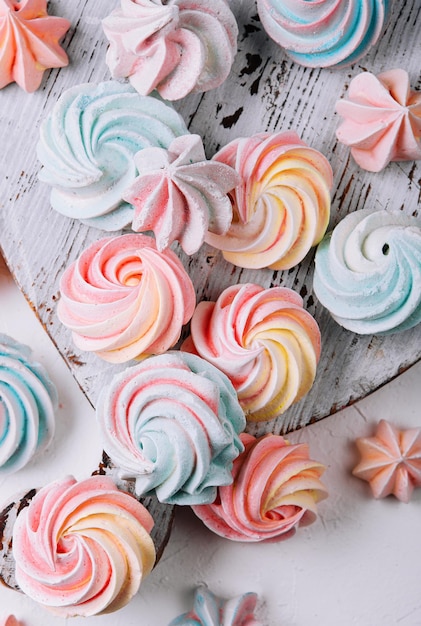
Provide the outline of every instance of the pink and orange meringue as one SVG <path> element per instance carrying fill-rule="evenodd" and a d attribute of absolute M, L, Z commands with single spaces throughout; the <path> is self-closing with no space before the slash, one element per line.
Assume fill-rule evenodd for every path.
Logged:
<path fill-rule="evenodd" d="M 232 141 L 215 155 L 214 159 L 233 167 L 240 176 L 240 183 L 231 194 L 233 205 L 233 222 L 225 235 L 208 234 L 205 239 L 209 244 L 222 251 L 225 258 L 235 265 L 246 268 L 263 268 L 268 267 L 278 270 L 288 269 L 299 263 L 313 246 L 321 240 L 328 225 L 330 214 L 330 190 L 333 179 L 331 165 L 320 152 L 307 146 L 295 132 L 279 132 L 274 134 L 262 133 Z"/>
<path fill-rule="evenodd" d="M 103 20 L 104 32 L 110 43 L 106 61 L 114 78 L 128 78 L 135 89 L 144 96 L 156 89 L 166 100 L 177 100 L 192 92 L 203 92 L 218 87 L 228 77 L 237 49 L 238 26 L 226 0 L 151 0 L 121 0 L 121 5 Z"/>
<path fill-rule="evenodd" d="M 383 498 L 392 494 L 401 501 L 408 503 L 415 487 L 421 487 L 421 428 L 414 428 L 406 430 L 400 430 L 385 420 L 380 420 L 374 437 L 362 438 L 357 438 L 356 443 L 362 459 L 353 470 L 353 475 L 368 482 L 375 498 Z"/>
<path fill-rule="evenodd" d="M 421 92 L 411 91 L 408 73 L 401 69 L 395 69 L 380 74 L 376 76 L 369 72 L 363 72 L 352 79 L 349 87 L 347 99 L 339 100 L 336 105 L 336 110 L 344 119 L 336 131 L 338 140 L 351 148 L 351 154 L 360 167 L 371 172 L 380 172 L 390 161 L 403 161 L 421 159 Z"/>
<path fill-rule="evenodd" d="M 47 15 L 47 0 L 0 0 L 0 89 L 10 83 L 15 82 L 23 89 L 28 92 L 34 92 L 40 85 L 45 71 L 50 68 L 59 68 L 68 65 L 68 57 L 59 44 L 71 25 L 67 19 Z"/>
<path fill-rule="evenodd" d="M 247 419 L 255 421 L 274 419 L 306 394 L 313 384 L 320 355 L 321 345 L 320 330 L 315 320 L 303 307 L 303 299 L 291 289 L 276 287 L 267 289 L 251 283 L 242 285 L 233 285 L 224 290 L 216 302 L 199 302 L 191 322 L 191 336 L 182 344 L 182 349 L 199 355 L 217 367 L 229 377 L 235 388 Z"/>
<path fill-rule="evenodd" d="M 61 296 L 57 310 L 60 321 L 71 330 L 75 344 L 82 350 L 94 352 L 106 361 L 120 363 L 133 359 L 164 352 L 174 345 L 180 337 L 182 326 L 190 320 L 195 308 L 195 293 L 193 285 L 180 260 L 170 249 L 159 253 L 152 237 L 140 234 L 128 234 L 104 238 L 90 245 L 64 272 L 60 281 Z"/>
<path fill-rule="evenodd" d="M 217 498 L 212 504 L 192 507 L 195 513 L 209 529 L 221 536 L 235 541 L 248 542 L 274 542 L 289 538 L 295 533 L 298 527 L 309 525 L 315 521 L 317 513 L 317 502 L 327 497 L 327 492 L 320 479 L 325 467 L 321 464 L 310 459 L 307 444 L 290 444 L 282 436 L 269 434 L 257 439 L 250 434 L 242 433 L 240 437 L 245 447 L 244 452 L 234 461 L 233 472 L 233 484 L 219 488 Z"/>
<path fill-rule="evenodd" d="M 19 513 L 13 529 L 13 554 L 15 561 L 17 583 L 23 592 L 61 617 L 89 616 L 112 612 L 126 605 L 137 592 L 143 579 L 150 573 L 155 561 L 155 549 L 150 534 L 153 524 L 153 520 L 146 508 L 132 496 L 119 490 L 109 477 L 94 476 L 80 482 L 70 477 L 51 483 L 39 491 L 28 506 Z"/>
<path fill-rule="evenodd" d="M 196 589 L 193 609 L 187 613 L 183 614 L 171 621 L 170 626 L 261 626 L 261 622 L 255 617 L 255 611 L 258 598 L 257 594 L 249 592 L 237 597 L 226 600 L 216 596 L 206 586 L 202 585 Z"/>
<path fill-rule="evenodd" d="M 135 207 L 132 227 L 134 231 L 154 231 L 158 250 L 164 250 L 177 240 L 188 255 L 192 254 L 200 248 L 208 230 L 220 235 L 228 230 L 232 217 L 231 202 L 227 194 L 238 184 L 238 177 L 234 169 L 225 164 L 207 160 L 201 138 L 197 135 L 183 135 L 173 140 L 167 149 L 153 147 L 144 149 L 135 155 L 135 161 L 139 175 L 123 195 L 124 199 Z"/>
<path fill-rule="evenodd" d="M 18 620 L 16 619 L 14 615 L 9 615 L 2 624 L 2 626 L 24 626 L 24 624 Z"/>

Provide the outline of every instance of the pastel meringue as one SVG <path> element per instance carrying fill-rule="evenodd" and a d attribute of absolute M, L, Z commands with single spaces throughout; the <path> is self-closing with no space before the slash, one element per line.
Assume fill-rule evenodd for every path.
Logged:
<path fill-rule="evenodd" d="M 110 384 L 100 395 L 97 406 L 97 417 L 104 444 L 104 449 L 124 477 L 136 479 L 136 494 L 143 495 L 154 493 L 161 502 L 177 504 L 194 504 L 214 501 L 217 486 L 230 483 L 232 462 L 243 449 L 238 433 L 245 429 L 245 419 L 234 389 L 227 377 L 213 366 L 197 356 L 177 351 L 151 357 L 141 363 L 115 375 Z"/>
<path fill-rule="evenodd" d="M 193 507 L 194 512 L 211 531 L 230 540 L 245 542 L 274 542 L 286 539 L 295 534 L 297 528 L 313 523 L 317 515 L 317 502 L 327 497 L 327 491 L 320 479 L 325 468 L 322 464 L 310 459 L 307 444 L 290 444 L 282 436 L 269 434 L 257 439 L 250 434 L 244 433 L 240 436 L 245 449 L 233 463 L 233 481 L 231 485 L 219 487 L 216 500 L 211 504 Z"/>
<path fill-rule="evenodd" d="M 159 252 L 152 237 L 140 234 L 127 234 L 119 236 L 103 238 L 90 245 L 64 272 L 60 280 L 60 298 L 57 309 L 58 318 L 67 328 L 71 329 L 74 342 L 79 349 L 96 353 L 100 358 L 113 363 L 122 363 L 130 360 L 164 352 L 174 345 L 180 337 L 182 326 L 189 321 L 194 311 L 196 297 L 192 282 L 178 257 L 170 250 Z"/>
<path fill-rule="evenodd" d="M 261 622 L 255 617 L 255 611 L 258 598 L 257 594 L 249 592 L 237 597 L 226 600 L 216 596 L 206 587 L 202 585 L 196 589 L 193 609 L 189 612 L 179 616 L 172 621 L 168 626 L 262 626 Z"/>
<path fill-rule="evenodd" d="M 71 25 L 67 19 L 48 15 L 47 8 L 47 0 L 0 0 L 0 89 L 15 81 L 23 89 L 28 92 L 34 92 L 39 88 L 45 71 L 51 68 L 60 68 L 68 65 L 68 56 L 59 43 L 69 29 Z"/>
<path fill-rule="evenodd" d="M 193 92 L 204 92 L 217 87 L 224 82 L 230 71 L 237 49 L 238 26 L 226 0 L 176 0 L 121 0 L 121 5 L 103 20 L 104 31 L 110 45 L 105 58 L 113 78 L 127 78 L 140 94 L 147 95 L 156 89 L 166 100 L 178 100 Z"/>
<path fill-rule="evenodd" d="M 85 84 L 74 86 L 62 94 L 41 126 L 37 152 L 38 157 L 43 166 L 38 178 L 52 187 L 50 199 L 52 208 L 70 218 L 79 219 L 88 225 L 108 231 L 116 231 L 129 225 L 133 217 L 133 207 L 122 200 L 123 193 L 139 174 L 133 158 L 135 154 L 144 148 L 152 146 L 166 148 L 176 136 L 189 133 L 180 115 L 168 104 L 155 97 L 140 96 L 131 86 L 112 81 L 97 84 Z"/>
<path fill-rule="evenodd" d="M 267 289 L 251 283 L 242 285 L 233 285 L 223 291 L 216 302 L 199 302 L 191 321 L 191 335 L 182 345 L 182 349 L 199 355 L 217 367 L 229 377 L 237 392 L 239 400 L 248 420 L 257 421 L 274 419 L 306 394 L 313 384 L 321 349 L 320 331 L 316 321 L 303 307 L 303 299 L 291 289 L 276 287 Z"/>
<path fill-rule="evenodd" d="M 29 347 L 18 342 L 6 335 L 0 333 L 0 477 L 13 473 L 26 466 L 33 457 L 42 453 L 52 441 L 55 429 L 55 413 L 58 407 L 58 400 L 56 388 L 44 367 L 33 359 L 32 351 Z"/>
<path fill-rule="evenodd" d="M 408 73 L 401 69 L 395 69 L 380 74 L 376 76 L 369 72 L 360 73 L 351 80 L 348 91 L 348 98 L 340 100 L 336 103 L 336 110 L 343 119 L 337 130 L 336 134 L 339 141 L 351 148 L 351 154 L 359 166 L 371 172 L 379 172 L 392 161 L 404 161 L 421 159 L 421 92 L 411 91 Z"/>
<path fill-rule="evenodd" d="M 229 228 L 232 217 L 231 202 L 227 194 L 237 185 L 238 179 L 235 170 L 225 164 L 207 160 L 201 138 L 197 135 L 184 135 L 174 139 L 167 150 L 160 148 L 146 148 L 135 155 L 135 163 L 140 174 L 122 197 L 135 207 L 132 228 L 135 232 L 154 231 L 158 250 L 164 250 L 177 240 L 185 252 L 190 255 L 196 252 L 201 246 L 208 230 L 217 234 L 224 234 Z"/>
<path fill-rule="evenodd" d="M 389 12 L 389 0 L 257 0 L 257 6 L 260 19 L 267 33 L 296 62 L 307 67 L 342 67 L 355 62 L 361 58 L 375 45 L 383 31 Z"/>
<path fill-rule="evenodd" d="M 340 325 L 358 334 L 391 334 L 411 328 L 421 321 L 421 220 L 400 212 L 378 211 L 374 212 L 369 209 L 363 209 L 347 215 L 321 243 L 316 251 L 313 290 L 318 299 Z"/>
<path fill-rule="evenodd" d="M 356 443 L 362 459 L 353 470 L 353 475 L 368 482 L 375 498 L 383 498 L 392 494 L 402 502 L 408 503 L 415 487 L 421 487 L 421 428 L 414 428 L 406 430 L 400 430 L 385 420 L 380 420 L 374 437 L 362 438 L 357 438 Z"/>
<path fill-rule="evenodd" d="M 18 620 L 16 619 L 14 615 L 9 615 L 2 624 L 2 626 L 24 626 L 24 624 Z"/>
<path fill-rule="evenodd" d="M 125 606 L 137 592 L 143 579 L 150 573 L 155 561 L 155 548 L 150 535 L 153 525 L 153 520 L 147 509 L 132 496 L 119 490 L 110 478 L 98 475 L 79 482 L 72 477 L 58 480 L 46 486 L 37 493 L 28 506 L 19 513 L 13 529 L 13 555 L 15 560 L 17 584 L 24 593 L 60 617 L 89 616 L 113 612 Z"/>
<path fill-rule="evenodd" d="M 320 241 L 327 228 L 330 215 L 330 190 L 333 179 L 331 165 L 320 152 L 307 146 L 295 132 L 279 132 L 274 134 L 262 133 L 232 141 L 215 155 L 213 159 L 233 167 L 240 176 L 240 183 L 231 194 L 233 205 L 233 222 L 225 235 L 207 234 L 205 241 L 223 252 L 223 256 L 234 265 L 246 268 L 261 268 L 268 267 L 278 270 L 288 269 L 299 263 L 314 245 Z"/>

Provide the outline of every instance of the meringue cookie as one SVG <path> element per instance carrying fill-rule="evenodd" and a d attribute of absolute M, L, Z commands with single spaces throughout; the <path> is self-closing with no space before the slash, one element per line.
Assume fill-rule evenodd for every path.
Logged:
<path fill-rule="evenodd" d="M 263 133 L 232 141 L 215 155 L 214 159 L 233 167 L 240 176 L 240 183 L 231 194 L 234 214 L 232 224 L 225 235 L 207 234 L 205 241 L 223 252 L 224 257 L 233 264 L 241 267 L 254 269 L 268 267 L 278 270 L 288 269 L 299 263 L 313 246 L 321 240 L 328 225 L 330 214 L 330 190 L 333 179 L 331 166 L 321 153 L 307 146 L 295 132 Z"/>
<path fill-rule="evenodd" d="M 51 204 L 54 209 L 62 214 L 107 231 L 114 231 L 129 226 L 133 217 L 133 207 L 122 200 L 122 194 L 135 179 L 138 174 L 133 158 L 138 151 L 150 146 L 166 148 L 176 136 L 189 133 L 180 115 L 170 106 L 157 98 L 139 96 L 131 86 L 109 81 L 98 85 L 84 84 L 73 87 L 63 93 L 41 126 L 37 155 L 43 166 L 38 178 L 52 187 Z"/>
<path fill-rule="evenodd" d="M 45 71 L 50 68 L 60 68 L 68 65 L 68 57 L 64 50 L 60 47 L 59 42 L 71 26 L 70 22 L 66 19 L 47 15 L 47 0 L 0 0 L 0 89 L 10 83 L 15 82 L 23 89 L 28 92 L 33 92 L 39 88 Z"/>
<path fill-rule="evenodd" d="M 28 506 L 19 513 L 13 529 L 13 554 L 16 566 L 16 581 L 23 592 L 61 617 L 89 616 L 112 612 L 125 606 L 137 592 L 143 579 L 150 573 L 155 561 L 155 549 L 150 535 L 153 525 L 153 520 L 146 508 L 132 496 L 119 490 L 110 478 L 102 476 L 94 476 L 78 483 L 72 476 L 53 482 L 39 491 Z"/>
<path fill-rule="evenodd" d="M 2 626 L 24 626 L 24 624 L 16 619 L 14 616 L 15 615 L 9 615 L 3 623 Z"/>
<path fill-rule="evenodd" d="M 97 416 L 104 443 L 104 449 L 116 466 L 120 468 L 124 477 L 136 479 L 136 494 L 143 495 L 154 493 L 161 502 L 177 504 L 193 504 L 210 502 L 215 498 L 217 486 L 230 483 L 232 462 L 243 449 L 238 435 L 245 427 L 245 419 L 234 389 L 227 377 L 213 366 L 196 356 L 177 351 L 150 358 L 114 376 L 110 384 L 100 395 L 97 406 Z"/>
<path fill-rule="evenodd" d="M 268 35 L 296 62 L 302 65 L 312 67 L 342 67 L 355 62 L 364 56 L 377 41 L 383 30 L 389 11 L 389 0 L 257 0 L 258 13 Z"/>
<path fill-rule="evenodd" d="M 60 280 L 60 298 L 57 309 L 57 314 L 61 322 L 72 331 L 73 340 L 79 349 L 94 352 L 104 360 L 114 363 L 122 363 L 130 360 L 164 352 L 174 345 L 180 337 L 182 326 L 189 321 L 194 311 L 196 297 L 193 285 L 180 260 L 171 250 L 158 252 L 153 238 L 139 234 L 128 234 L 104 238 L 90 245 L 65 271 Z"/>
<path fill-rule="evenodd" d="M 290 289 L 280 287 L 264 288 L 254 284 L 232 285 L 224 290 L 216 302 L 199 302 L 191 321 L 191 335 L 182 345 L 183 350 L 196 353 L 217 367 L 229 377 L 237 392 L 240 403 L 246 414 L 247 419 L 255 421 L 274 419 L 306 394 L 313 384 L 321 347 L 320 331 L 315 320 L 303 307 L 302 298 Z"/>
<path fill-rule="evenodd" d="M 113 11 L 103 22 L 104 33 L 110 42 L 106 57 L 106 61 L 114 78 L 127 78 L 140 94 L 147 95 L 155 89 L 167 100 L 177 100 L 192 92 L 203 92 L 217 87 L 224 82 L 230 71 L 237 48 L 238 26 L 226 0 L 165 0 L 121 0 L 121 6 Z"/>
<path fill-rule="evenodd" d="M 232 217 L 231 202 L 227 194 L 236 186 L 238 179 L 235 170 L 224 164 L 206 160 L 202 139 L 197 135 L 186 135 L 174 139 L 167 150 L 160 148 L 146 148 L 135 155 L 135 163 L 140 174 L 127 191 L 123 194 L 123 198 L 135 207 L 132 227 L 134 231 L 154 231 L 158 250 L 162 251 L 178 240 L 184 251 L 191 256 L 202 246 L 207 230 L 222 235 L 228 230 Z"/>
<path fill-rule="evenodd" d="M 261 622 L 257 620 L 254 614 L 257 602 L 257 594 L 249 592 L 235 598 L 225 600 L 218 597 L 211 592 L 204 586 L 201 586 L 196 589 L 193 610 L 180 616 L 172 621 L 168 626 L 262 626 Z"/>
<path fill-rule="evenodd" d="M 317 502 L 327 497 L 327 492 L 320 479 L 325 467 L 310 458 L 307 444 L 289 444 L 282 436 L 269 434 L 257 439 L 251 435 L 244 433 L 240 436 L 245 449 L 234 462 L 232 485 L 219 487 L 217 499 L 212 504 L 192 507 L 195 513 L 209 529 L 221 536 L 235 541 L 248 542 L 273 542 L 286 539 L 294 535 L 298 527 L 309 525 L 315 521 L 317 514 Z"/>
<path fill-rule="evenodd" d="M 351 148 L 351 154 L 360 167 L 368 171 L 379 172 L 391 161 L 399 161 L 416 160 L 421 158 L 421 93 L 410 90 L 409 78 L 406 70 L 394 69 L 375 76 L 369 72 L 363 72 L 352 79 L 348 91 L 348 99 L 340 100 L 336 103 L 336 110 L 344 119 L 336 131 L 338 140 Z"/>
<path fill-rule="evenodd" d="M 400 212 L 376 211 L 365 209 L 347 215 L 321 243 L 316 251 L 313 289 L 316 296 L 341 326 L 359 334 L 390 334 L 411 328 L 421 321 L 421 220 Z"/>
<path fill-rule="evenodd" d="M 51 443 L 55 428 L 55 414 L 58 404 L 57 391 L 43 366 L 33 360 L 31 349 L 4 334 L 0 334 L 0 477 L 15 472 L 25 466 L 35 455 L 39 455 Z"/>
<path fill-rule="evenodd" d="M 383 498 L 392 494 L 398 499 L 406 503 L 410 500 L 414 487 L 421 487 L 421 428 L 414 428 L 401 431 L 385 420 L 380 420 L 375 436 L 366 438 L 359 438 L 355 440 L 361 456 L 359 464 L 353 470 L 353 475 L 368 482 L 375 498 Z"/>

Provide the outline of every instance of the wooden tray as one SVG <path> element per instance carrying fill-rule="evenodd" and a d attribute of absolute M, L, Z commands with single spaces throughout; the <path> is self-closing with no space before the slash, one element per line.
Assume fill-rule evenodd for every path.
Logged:
<path fill-rule="evenodd" d="M 358 64 L 342 70 L 310 69 L 294 64 L 267 36 L 261 26 L 253 0 L 231 0 L 231 5 L 239 24 L 239 48 L 230 77 L 220 88 L 205 94 L 190 96 L 175 105 L 188 124 L 190 131 L 202 135 L 209 158 L 221 146 L 239 136 L 248 136 L 256 132 L 294 129 L 308 144 L 324 153 L 331 162 L 334 172 L 331 227 L 350 212 L 367 207 L 401 210 L 416 215 L 420 196 L 421 163 L 392 163 L 382 173 L 372 174 L 361 170 L 353 161 L 347 148 L 337 143 L 335 135 L 338 119 L 334 111 L 335 101 L 346 93 L 350 79 L 364 69 L 377 73 L 397 67 L 409 71 L 413 88 L 420 88 L 419 63 L 420 38 L 418 1 L 395 2 L 387 29 L 377 46 Z M 0 159 L 0 245 L 8 265 L 22 290 L 93 406 L 101 389 L 115 372 L 124 368 L 105 363 L 95 356 L 79 352 L 73 344 L 69 332 L 58 321 L 56 314 L 59 276 L 87 245 L 102 236 L 101 232 L 60 215 L 49 207 L 49 186 L 39 182 L 37 176 L 40 166 L 35 153 L 40 123 L 64 90 L 81 82 L 98 82 L 111 78 L 104 59 L 107 46 L 100 22 L 117 5 L 117 0 L 56 0 L 49 3 L 49 13 L 68 18 L 72 24 L 63 44 L 71 59 L 70 67 L 47 73 L 40 91 L 29 95 L 12 85 L 0 91 L 1 154 Z M 249 432 L 260 435 L 266 432 L 285 433 L 325 417 L 365 396 L 406 369 L 421 357 L 421 327 L 390 337 L 368 336 L 360 337 L 340 328 L 314 298 L 312 292 L 313 254 L 299 266 L 286 272 L 242 270 L 224 261 L 221 254 L 205 245 L 197 254 L 189 258 L 177 250 L 195 285 L 198 299 L 215 299 L 225 287 L 233 283 L 255 282 L 264 286 L 281 285 L 293 288 L 303 296 L 306 308 L 316 317 L 322 331 L 323 349 L 315 383 L 308 396 L 274 421 L 249 426 Z M 169 509 L 153 499 L 148 505 L 159 529 L 156 540 L 159 549 L 165 542 L 170 526 Z"/>

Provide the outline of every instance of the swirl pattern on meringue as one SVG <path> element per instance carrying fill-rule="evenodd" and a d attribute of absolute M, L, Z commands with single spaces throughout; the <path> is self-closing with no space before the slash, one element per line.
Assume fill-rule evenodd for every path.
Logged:
<path fill-rule="evenodd" d="M 258 13 L 266 32 L 277 44 L 281 46 L 294 61 L 302 65 L 312 67 L 342 67 L 355 62 L 362 57 L 375 45 L 383 30 L 389 11 L 389 0 L 257 0 Z"/>
<path fill-rule="evenodd" d="M 170 246 L 177 239 L 186 254 L 193 254 L 201 247 L 207 231 L 223 234 L 228 230 L 232 217 L 231 202 L 227 194 L 236 186 L 238 179 L 235 170 L 225 164 L 207 160 L 201 138 L 197 135 L 186 135 L 174 139 L 167 150 L 159 148 L 144 149 L 135 156 L 135 163 L 140 174 L 122 197 L 135 207 L 132 227 L 134 231 L 154 231 L 158 249 L 163 250 Z"/>
<path fill-rule="evenodd" d="M 13 553 L 16 565 L 16 581 L 23 592 L 61 617 L 89 616 L 112 612 L 125 606 L 137 592 L 143 579 L 150 573 L 155 561 L 155 550 L 150 534 L 154 523 L 147 509 L 132 496 L 119 490 L 109 477 L 94 476 L 80 482 L 70 477 L 51 483 L 39 491 L 28 506 L 21 511 L 16 520 L 13 531 Z"/>
<path fill-rule="evenodd" d="M 303 307 L 303 299 L 290 289 L 280 287 L 264 288 L 254 284 L 233 285 L 224 290 L 216 302 L 199 302 L 191 322 L 191 336 L 182 344 L 182 349 L 199 355 L 217 367 L 229 377 L 235 388 L 247 419 L 255 421 L 274 419 L 306 394 L 313 384 L 320 355 L 321 344 L 320 331 L 315 320 Z"/>
<path fill-rule="evenodd" d="M 12 82 L 16 82 L 21 88 L 30 93 L 35 91 L 39 88 L 45 71 L 50 68 L 60 68 L 68 65 L 68 58 L 66 53 L 61 47 L 59 43 L 69 29 L 71 24 L 67 19 L 48 15 L 47 8 L 47 0 L 0 0 L 0 89 Z"/>
<path fill-rule="evenodd" d="M 421 220 L 400 212 L 376 211 L 365 209 L 347 215 L 319 245 L 315 256 L 314 291 L 321 304 L 327 308 L 334 319 L 343 327 L 359 334 L 391 334 L 411 328 L 421 321 Z"/>
<path fill-rule="evenodd" d="M 351 148 L 351 154 L 360 167 L 368 171 L 379 172 L 391 161 L 421 160 L 421 93 L 411 91 L 407 72 L 400 69 L 394 69 L 375 76 L 369 72 L 359 74 L 351 80 L 348 91 L 348 98 L 336 102 L 336 110 L 344 119 L 336 131 L 338 140 Z"/>
<path fill-rule="evenodd" d="M 175 0 L 121 0 L 121 6 L 113 11 L 103 22 L 104 32 L 110 43 L 106 57 L 106 61 L 114 78 L 127 78 L 140 94 L 147 95 L 156 89 L 166 100 L 177 100 L 193 92 L 204 92 L 217 87 L 224 82 L 230 71 L 237 49 L 238 27 L 234 16 L 225 0 Z"/>
<path fill-rule="evenodd" d="M 106 361 L 119 364 L 133 359 L 164 352 L 174 345 L 180 337 L 182 326 L 190 320 L 195 308 L 195 294 L 193 285 L 180 260 L 170 249 L 159 253 L 153 238 L 140 234 L 126 234 L 115 237 L 107 237 L 91 244 L 64 272 L 60 281 L 60 298 L 57 309 L 57 314 L 61 322 L 72 331 L 73 339 L 78 348 L 95 353 Z"/>
<path fill-rule="evenodd" d="M 232 462 L 243 449 L 238 435 L 245 427 L 245 417 L 229 379 L 212 365 L 194 355 L 176 351 L 152 357 L 114 376 L 109 387 L 100 394 L 97 409 L 97 415 L 104 442 L 104 449 L 125 477 L 136 478 L 136 491 L 140 496 L 155 493 L 161 502 L 177 504 L 193 504 L 210 502 L 215 498 L 217 486 L 230 483 Z"/>
<path fill-rule="evenodd" d="M 298 527 L 309 525 L 315 521 L 317 514 L 317 502 L 327 497 L 327 492 L 320 479 L 325 467 L 310 458 L 307 444 L 289 444 L 282 436 L 269 434 L 257 439 L 251 435 L 244 433 L 240 435 L 246 450 L 234 461 L 232 485 L 218 488 L 218 496 L 212 504 L 192 507 L 195 513 L 209 529 L 221 536 L 235 541 L 248 542 L 274 542 L 289 538 L 295 533 Z"/>
<path fill-rule="evenodd" d="M 174 619 L 168 626 L 261 626 L 261 622 L 256 619 L 255 614 L 255 610 L 257 602 L 257 594 L 249 592 L 237 597 L 226 600 L 218 597 L 210 591 L 205 586 L 201 586 L 196 589 L 193 610 Z"/>
<path fill-rule="evenodd" d="M 39 174 L 40 180 L 51 185 L 51 204 L 54 209 L 65 216 L 81 220 L 89 225 L 108 231 L 118 230 L 129 225 L 133 217 L 133 207 L 122 200 L 123 192 L 134 180 L 138 174 L 133 158 L 138 151 L 150 146 L 166 148 L 176 136 L 189 133 L 180 115 L 170 106 L 157 98 L 139 95 L 132 87 L 111 80 L 98 85 L 84 84 L 72 87 L 63 93 L 41 126 L 37 155 L 43 166 Z"/>
<path fill-rule="evenodd" d="M 39 455 L 50 443 L 53 437 L 55 428 L 55 414 L 58 404 L 57 391 L 43 366 L 33 360 L 31 349 L 4 334 L 0 334 L 0 477 L 15 472 L 25 466 L 35 455 Z"/>
<path fill-rule="evenodd" d="M 232 166 L 240 176 L 240 183 L 231 194 L 233 206 L 233 221 L 226 234 L 221 236 L 208 233 L 205 239 L 209 244 L 222 251 L 225 258 L 236 266 L 253 269 L 268 267 L 278 270 L 288 269 L 299 263 L 313 246 L 321 240 L 327 228 L 330 215 L 330 190 L 333 180 L 332 169 L 326 158 L 318 151 L 307 146 L 295 132 L 263 133 L 232 141 L 215 155 L 214 159 Z"/>

